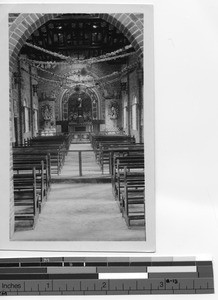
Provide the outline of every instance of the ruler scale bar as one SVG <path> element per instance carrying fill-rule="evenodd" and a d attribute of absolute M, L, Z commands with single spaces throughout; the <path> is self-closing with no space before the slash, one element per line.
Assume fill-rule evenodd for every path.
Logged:
<path fill-rule="evenodd" d="M 180 272 L 182 273 L 176 272 L 178 273 L 151 273 L 147 274 L 150 275 L 147 277 L 152 278 L 162 278 L 166 276 L 168 277 L 166 278 L 176 278 L 174 277 L 181 278 L 198 278 L 198 274 L 193 272 L 192 273 L 190 272 Z"/>
<path fill-rule="evenodd" d="M 133 294 L 209 294 L 214 293 L 213 264 L 211 260 L 207 259 L 197 259 L 193 257 L 112 257 L 30 257 L 28 258 L 0 258 L 0 295 L 110 295 Z"/>

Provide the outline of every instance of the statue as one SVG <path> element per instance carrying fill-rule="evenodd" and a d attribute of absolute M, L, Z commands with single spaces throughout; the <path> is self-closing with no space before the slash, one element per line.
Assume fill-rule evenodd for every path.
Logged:
<path fill-rule="evenodd" d="M 111 119 L 117 119 L 117 115 L 116 110 L 114 106 L 112 106 L 111 109 Z"/>
<path fill-rule="evenodd" d="M 113 103 L 111 106 L 111 109 L 110 118 L 115 120 L 116 119 L 118 118 L 118 109 L 117 105 Z"/>
<path fill-rule="evenodd" d="M 53 116 L 52 112 L 52 108 L 47 104 L 43 106 L 42 109 L 42 115 L 44 120 L 47 121 L 51 120 L 52 118 L 52 114 Z"/>

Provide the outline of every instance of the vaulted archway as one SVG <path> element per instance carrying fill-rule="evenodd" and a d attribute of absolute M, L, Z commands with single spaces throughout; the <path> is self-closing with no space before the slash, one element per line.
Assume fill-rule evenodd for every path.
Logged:
<path fill-rule="evenodd" d="M 20 14 L 14 19 L 10 26 L 9 31 L 9 43 L 10 63 L 11 67 L 15 63 L 20 50 L 26 41 L 35 30 L 48 21 L 54 18 L 60 14 L 36 14 Z M 116 14 L 94 14 L 98 17 L 110 23 L 115 26 L 127 37 L 129 41 L 135 49 L 139 57 L 143 57 L 143 14 L 134 14 L 118 13 Z"/>

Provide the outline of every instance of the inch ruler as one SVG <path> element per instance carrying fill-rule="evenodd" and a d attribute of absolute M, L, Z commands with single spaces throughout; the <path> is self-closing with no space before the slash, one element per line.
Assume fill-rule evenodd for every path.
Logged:
<path fill-rule="evenodd" d="M 178 257 L 77 257 L 33 257 L 29 258 L 0 258 L 0 295 L 4 296 L 11 295 L 102 295 L 137 294 L 209 294 L 214 293 L 213 269 L 212 260 L 204 259 L 202 260 L 191 257 L 182 258 Z"/>

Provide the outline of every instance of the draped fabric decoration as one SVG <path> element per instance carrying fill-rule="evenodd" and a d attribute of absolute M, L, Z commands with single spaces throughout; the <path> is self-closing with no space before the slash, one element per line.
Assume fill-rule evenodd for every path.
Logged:
<path fill-rule="evenodd" d="M 116 71 L 110 74 L 100 77 L 102 78 L 95 79 L 92 77 L 89 79 L 84 80 L 80 78 L 80 80 L 73 80 L 65 76 L 50 72 L 50 71 L 42 69 L 43 68 L 39 67 L 36 68 L 52 76 L 53 77 L 54 76 L 58 77 L 59 80 L 55 80 L 43 77 L 35 74 L 31 74 L 23 68 L 20 69 L 24 71 L 27 73 L 33 78 L 40 81 L 46 81 L 51 83 L 55 83 L 61 87 L 65 88 L 64 87 L 68 88 L 69 87 L 73 84 L 88 84 L 89 87 L 93 87 L 93 88 L 99 85 L 104 85 L 111 84 L 118 81 L 124 76 L 138 67 L 138 62 L 136 62 L 124 68 L 120 71 Z M 72 74 L 76 74 L 78 76 L 82 75 L 80 70 L 76 70 L 72 72 Z"/>
<path fill-rule="evenodd" d="M 133 51 L 128 53 L 122 53 L 132 48 L 132 46 L 130 45 L 107 54 L 99 56 L 100 57 L 92 57 L 94 58 L 80 60 L 51 51 L 48 50 L 32 44 L 27 42 L 26 41 L 26 45 L 35 49 L 51 55 L 60 59 L 65 60 L 65 62 L 59 62 L 47 61 L 49 62 L 31 60 L 27 59 L 28 61 L 33 63 L 35 64 L 39 64 L 42 66 L 54 66 L 62 64 L 79 64 L 83 63 L 90 64 L 90 65 L 96 63 L 103 62 L 111 60 L 114 60 L 132 55 L 136 53 Z M 122 54 L 118 55 L 116 55 L 120 53 L 121 52 Z"/>

